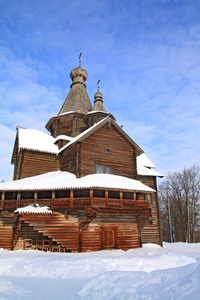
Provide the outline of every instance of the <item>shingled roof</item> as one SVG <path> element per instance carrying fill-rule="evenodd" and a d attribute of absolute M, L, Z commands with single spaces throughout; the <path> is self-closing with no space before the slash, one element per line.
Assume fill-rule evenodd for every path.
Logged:
<path fill-rule="evenodd" d="M 88 75 L 87 74 L 86 70 L 79 66 L 78 68 L 72 70 L 70 74 L 70 76 L 72 80 L 71 89 L 68 95 L 59 112 L 59 115 L 70 111 L 75 111 L 81 113 L 87 114 L 87 112 L 92 110 L 92 105 L 86 90 L 86 86 L 84 83 L 86 80 Z"/>

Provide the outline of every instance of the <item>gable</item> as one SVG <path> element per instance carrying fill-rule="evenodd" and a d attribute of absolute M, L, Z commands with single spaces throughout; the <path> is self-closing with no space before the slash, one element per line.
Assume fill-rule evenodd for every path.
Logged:
<path fill-rule="evenodd" d="M 127 141 L 128 142 L 136 149 L 136 155 L 138 155 L 144 152 L 131 138 L 113 119 L 109 116 L 95 124 L 91 127 L 86 130 L 74 138 L 72 138 L 70 142 L 62 148 L 60 149 L 59 153 L 61 152 L 72 144 L 76 143 L 77 142 L 82 142 L 85 140 L 106 124 L 107 124 L 110 126 L 112 125 Z"/>
<path fill-rule="evenodd" d="M 112 174 L 123 176 L 131 178 L 136 178 L 136 150 L 134 146 L 128 142 L 126 138 L 112 125 L 106 124 L 84 140 L 81 144 L 81 176 L 84 176 L 88 174 L 92 174 L 97 172 L 97 165 L 100 165 L 104 168 L 109 168 Z"/>

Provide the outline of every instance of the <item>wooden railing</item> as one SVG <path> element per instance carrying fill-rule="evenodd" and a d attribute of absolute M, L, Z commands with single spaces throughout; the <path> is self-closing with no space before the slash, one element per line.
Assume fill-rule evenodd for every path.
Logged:
<path fill-rule="evenodd" d="M 55 192 L 52 192 L 52 199 L 37 199 L 37 193 L 34 199 L 20 199 L 20 192 L 16 200 L 9 199 L 5 199 L 5 193 L 2 193 L 2 196 L 0 200 L 0 209 L 3 210 L 13 211 L 18 208 L 27 206 L 32 204 L 37 203 L 42 206 L 47 206 L 53 209 L 58 209 L 73 208 L 80 209 L 88 206 L 101 207 L 123 208 L 144 207 L 148 207 L 150 206 L 148 193 L 146 199 L 148 200 L 140 199 L 143 198 L 138 196 L 139 200 L 137 200 L 137 193 L 134 193 L 134 199 L 123 199 L 123 192 L 120 191 L 120 199 L 112 198 L 107 197 L 109 192 L 105 191 L 105 197 L 99 198 L 101 197 L 93 197 L 92 189 L 89 197 L 85 197 L 73 198 L 73 192 L 71 192 L 69 198 L 55 198 Z"/>

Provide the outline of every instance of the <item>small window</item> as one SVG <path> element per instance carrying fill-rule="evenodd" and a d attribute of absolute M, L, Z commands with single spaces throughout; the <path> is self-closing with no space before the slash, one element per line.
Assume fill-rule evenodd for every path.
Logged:
<path fill-rule="evenodd" d="M 103 170 L 103 165 L 99 164 L 97 164 L 96 167 L 96 173 L 100 174 L 98 173 L 104 173 Z"/>
<path fill-rule="evenodd" d="M 105 152 L 109 152 L 109 149 L 104 149 Z"/>
<path fill-rule="evenodd" d="M 108 198 L 115 199 L 120 199 L 120 192 L 116 191 L 108 191 Z"/>
<path fill-rule="evenodd" d="M 21 199 L 34 199 L 34 192 L 32 191 L 25 191 L 21 192 Z"/>
<path fill-rule="evenodd" d="M 56 190 L 55 193 L 55 198 L 70 198 L 70 190 Z"/>
<path fill-rule="evenodd" d="M 74 198 L 86 198 L 90 197 L 90 190 L 83 190 L 79 189 L 81 190 L 74 190 Z"/>
<path fill-rule="evenodd" d="M 124 192 L 123 195 L 123 199 L 132 199 L 130 200 L 134 199 L 134 193 L 128 192 Z"/>
<path fill-rule="evenodd" d="M 38 191 L 37 194 L 37 198 L 40 199 L 51 199 L 52 197 L 52 191 Z"/>
<path fill-rule="evenodd" d="M 112 174 L 112 167 L 108 165 L 98 164 L 96 164 L 96 173 L 100 174 L 104 174 L 102 173 L 107 174 Z"/>
<path fill-rule="evenodd" d="M 149 194 L 149 202 L 151 206 L 152 203 L 152 196 L 153 195 Z M 145 194 L 145 201 L 147 201 L 148 199 L 148 194 Z"/>
<path fill-rule="evenodd" d="M 101 198 L 105 198 L 105 191 L 103 190 L 93 190 L 93 197 Z"/>
<path fill-rule="evenodd" d="M 112 173 L 111 170 L 111 166 L 105 165 L 105 174 L 111 174 Z"/>
<path fill-rule="evenodd" d="M 144 195 L 143 193 L 136 193 L 136 200 L 141 200 L 144 201 L 144 200 L 147 200 L 145 198 L 147 196 L 147 194 Z M 146 195 L 146 196 L 145 195 Z"/>
<path fill-rule="evenodd" d="M 17 198 L 17 192 L 5 192 L 5 200 L 16 200 Z"/>

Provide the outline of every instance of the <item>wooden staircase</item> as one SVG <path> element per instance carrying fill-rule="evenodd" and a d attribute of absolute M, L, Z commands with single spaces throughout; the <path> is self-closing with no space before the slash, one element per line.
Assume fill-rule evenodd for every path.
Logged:
<path fill-rule="evenodd" d="M 73 252 L 78 252 L 78 219 L 74 217 L 69 216 L 65 216 L 59 213 L 54 212 L 51 214 L 20 214 L 20 219 L 31 226 L 37 231 L 52 240 L 65 247 Z"/>

